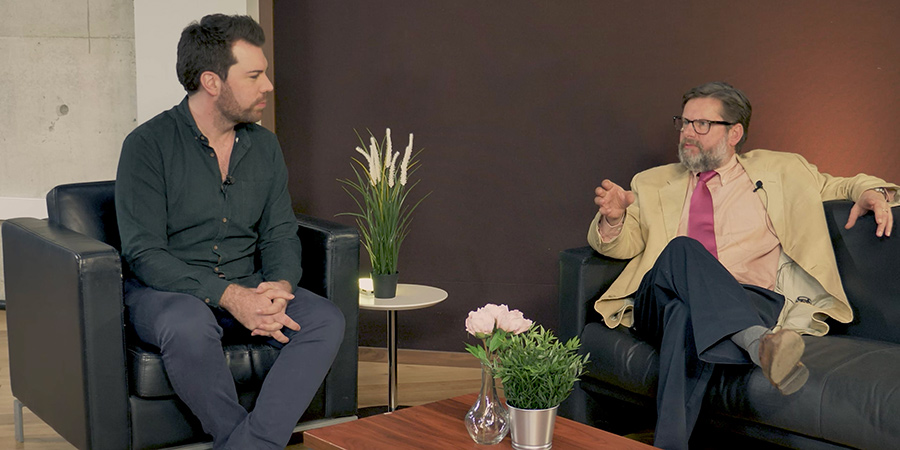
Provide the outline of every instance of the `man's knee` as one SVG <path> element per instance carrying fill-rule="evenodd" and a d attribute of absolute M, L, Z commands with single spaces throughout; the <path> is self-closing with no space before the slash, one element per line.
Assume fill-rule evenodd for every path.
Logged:
<path fill-rule="evenodd" d="M 346 320 L 340 309 L 330 301 L 311 292 L 298 289 L 295 293 L 295 298 L 289 302 L 286 313 L 293 319 L 301 325 L 301 331 L 305 328 L 309 330 L 320 330 L 326 334 L 340 340 L 344 333 Z"/>
<path fill-rule="evenodd" d="M 344 333 L 346 320 L 341 310 L 331 302 L 326 299 L 320 297 L 320 304 L 314 313 L 314 315 L 322 325 L 325 328 L 332 331 L 334 335 L 342 337 Z"/>
<path fill-rule="evenodd" d="M 688 252 L 707 251 L 700 242 L 695 239 L 685 236 L 678 236 L 670 241 L 666 248 L 672 251 Z"/>

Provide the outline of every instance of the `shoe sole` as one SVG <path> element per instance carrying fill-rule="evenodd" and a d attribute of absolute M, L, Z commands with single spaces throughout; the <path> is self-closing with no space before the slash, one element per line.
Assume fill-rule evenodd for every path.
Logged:
<path fill-rule="evenodd" d="M 790 395 L 799 390 L 807 382 L 809 375 L 809 369 L 800 361 L 805 349 L 805 345 L 800 335 L 794 332 L 786 332 L 775 335 L 770 345 L 774 346 L 772 353 L 778 356 L 773 359 L 767 378 L 783 395 Z"/>
<path fill-rule="evenodd" d="M 779 383 L 774 386 L 784 395 L 790 395 L 794 393 L 804 386 L 809 377 L 809 370 L 802 362 L 798 362 L 792 371 Z"/>

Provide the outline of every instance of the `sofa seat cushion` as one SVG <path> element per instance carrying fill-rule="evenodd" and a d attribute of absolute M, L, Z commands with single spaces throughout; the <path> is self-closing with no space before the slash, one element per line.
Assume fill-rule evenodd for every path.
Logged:
<path fill-rule="evenodd" d="M 803 360 L 810 371 L 810 378 L 801 390 L 791 396 L 783 396 L 766 379 L 759 368 L 751 365 L 721 366 L 708 391 L 702 413 L 731 417 L 859 448 L 893 448 L 900 439 L 900 368 L 900 345 L 846 336 L 807 337 Z M 627 329 L 610 329 L 600 323 L 592 323 L 585 327 L 582 337 L 582 349 L 591 354 L 591 362 L 581 384 L 611 385 L 646 399 L 645 405 L 653 409 L 658 377 L 658 354 L 652 346 L 633 337 Z"/>
<path fill-rule="evenodd" d="M 169 397 L 175 395 L 169 380 L 166 374 L 161 356 L 154 347 L 138 342 L 129 342 L 127 347 L 130 376 L 130 391 L 131 395 L 147 399 Z M 228 344 L 224 346 L 226 361 L 233 375 L 238 392 L 258 388 L 274 363 L 279 351 L 274 347 L 263 342 Z"/>

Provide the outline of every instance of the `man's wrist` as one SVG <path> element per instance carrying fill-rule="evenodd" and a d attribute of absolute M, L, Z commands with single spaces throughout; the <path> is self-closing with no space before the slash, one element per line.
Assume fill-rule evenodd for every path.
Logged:
<path fill-rule="evenodd" d="M 608 217 L 606 216 L 602 216 L 601 218 L 601 222 L 605 222 L 608 227 L 614 229 L 618 229 L 623 227 L 625 219 L 624 215 L 620 218 L 618 223 L 616 224 L 611 223 Z"/>
<path fill-rule="evenodd" d="M 892 195 L 885 188 L 881 187 L 878 187 L 874 188 L 869 190 L 871 190 L 881 194 L 884 196 L 886 202 L 890 203 Z"/>
<path fill-rule="evenodd" d="M 218 303 L 218 306 L 225 310 L 230 311 L 232 306 L 234 305 L 234 300 L 237 294 L 237 290 L 241 288 L 238 284 L 230 283 L 223 293 Z"/>

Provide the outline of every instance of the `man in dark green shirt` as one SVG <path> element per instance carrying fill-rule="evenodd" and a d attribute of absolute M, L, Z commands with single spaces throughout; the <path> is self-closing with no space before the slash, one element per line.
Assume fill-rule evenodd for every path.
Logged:
<path fill-rule="evenodd" d="M 332 303 L 297 286 L 301 276 L 300 244 L 287 186 L 287 171 L 276 135 L 253 123 L 259 120 L 272 85 L 264 73 L 268 63 L 260 48 L 265 38 L 259 25 L 247 16 L 210 15 L 184 29 L 178 48 L 178 75 L 188 94 L 180 104 L 141 125 L 126 138 L 120 158 L 116 186 L 116 207 L 124 257 L 133 276 L 125 283 L 125 301 L 129 321 L 140 339 L 159 348 L 173 388 L 213 437 L 215 448 L 243 449 L 282 448 L 331 366 L 344 332 L 344 318 Z M 239 404 L 233 380 L 223 354 L 221 340 L 232 332 L 271 337 L 271 343 L 282 350 L 267 376 L 253 411 L 249 413 Z"/>

